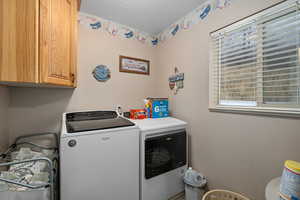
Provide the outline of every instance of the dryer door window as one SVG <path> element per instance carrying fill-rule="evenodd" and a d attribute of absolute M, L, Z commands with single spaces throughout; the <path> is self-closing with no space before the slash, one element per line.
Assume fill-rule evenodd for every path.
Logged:
<path fill-rule="evenodd" d="M 186 165 L 186 130 L 182 130 L 177 132 L 149 138 L 145 139 L 145 178 L 148 179 Z"/>

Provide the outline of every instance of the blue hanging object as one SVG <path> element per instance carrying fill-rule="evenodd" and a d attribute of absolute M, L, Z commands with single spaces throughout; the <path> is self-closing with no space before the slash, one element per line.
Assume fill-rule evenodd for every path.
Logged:
<path fill-rule="evenodd" d="M 94 69 L 93 73 L 92 73 L 95 79 L 100 82 L 104 82 L 110 79 L 111 78 L 111 74 L 109 68 L 107 66 L 103 65 L 99 65 Z"/>
<path fill-rule="evenodd" d="M 177 26 L 172 30 L 171 34 L 174 36 L 175 36 L 179 29 L 179 25 L 175 25 Z"/>
<path fill-rule="evenodd" d="M 101 22 L 97 21 L 99 22 L 91 23 L 90 25 L 92 29 L 97 29 L 101 28 L 102 25 Z"/>
<path fill-rule="evenodd" d="M 154 46 L 158 44 L 158 38 L 154 39 L 156 40 L 152 40 L 152 45 L 154 45 Z"/>
<path fill-rule="evenodd" d="M 203 11 L 200 15 L 201 20 L 202 19 L 206 18 L 210 11 L 211 11 L 211 7 L 209 4 Z"/>
<path fill-rule="evenodd" d="M 126 38 L 132 38 L 134 35 L 133 31 L 129 31 L 131 32 L 128 32 L 124 34 Z"/>

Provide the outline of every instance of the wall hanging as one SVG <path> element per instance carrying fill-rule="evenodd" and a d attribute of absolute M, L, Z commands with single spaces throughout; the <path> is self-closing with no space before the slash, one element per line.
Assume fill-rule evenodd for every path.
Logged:
<path fill-rule="evenodd" d="M 99 65 L 97 66 L 96 66 L 92 73 L 95 79 L 100 82 L 104 82 L 110 79 L 111 77 L 111 73 L 108 67 L 104 65 Z"/>
<path fill-rule="evenodd" d="M 183 89 L 184 87 L 184 73 L 179 73 L 179 71 L 177 67 L 175 67 L 174 72 L 175 70 L 175 74 L 169 77 L 169 86 L 172 91 L 173 89 L 175 96 L 178 93 L 179 89 Z"/>
<path fill-rule="evenodd" d="M 120 56 L 119 59 L 119 71 L 122 72 L 139 74 L 148 75 L 150 74 L 150 61 L 141 59 L 124 56 Z"/>

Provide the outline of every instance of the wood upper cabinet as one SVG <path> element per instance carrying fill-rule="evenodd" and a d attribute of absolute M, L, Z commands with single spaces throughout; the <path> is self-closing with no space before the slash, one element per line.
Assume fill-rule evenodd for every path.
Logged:
<path fill-rule="evenodd" d="M 76 87 L 77 43 L 77 0 L 0 0 L 0 82 L 10 85 L 19 84 L 17 85 L 28 84 L 53 85 L 72 87 Z"/>
<path fill-rule="evenodd" d="M 40 0 L 40 37 L 40 67 L 41 71 L 40 76 L 41 83 L 46 83 L 64 85 L 73 85 L 75 76 L 76 54 L 76 48 L 75 44 L 77 32 L 76 33 L 77 15 L 77 0 Z"/>
<path fill-rule="evenodd" d="M 38 2 L 35 0 L 0 0 L 0 81 L 9 82 L 38 83 L 38 12 Z"/>

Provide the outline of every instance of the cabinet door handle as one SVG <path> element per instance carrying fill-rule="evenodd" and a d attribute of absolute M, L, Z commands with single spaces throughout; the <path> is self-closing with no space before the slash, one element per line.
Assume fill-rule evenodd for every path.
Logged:
<path fill-rule="evenodd" d="M 71 73 L 71 80 L 73 84 L 75 81 L 75 74 L 73 73 Z"/>

